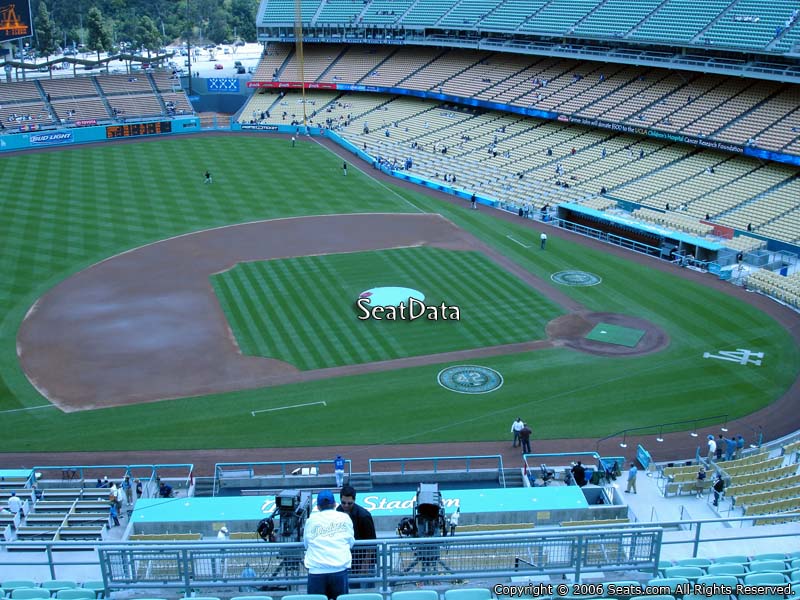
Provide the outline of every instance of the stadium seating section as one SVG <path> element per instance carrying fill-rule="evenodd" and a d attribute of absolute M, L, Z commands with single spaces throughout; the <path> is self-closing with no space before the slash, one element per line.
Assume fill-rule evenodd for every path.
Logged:
<path fill-rule="evenodd" d="M 408 30 L 441 29 L 522 34 L 556 38 L 594 39 L 680 45 L 739 51 L 790 52 L 800 39 L 797 5 L 793 0 L 776 0 L 767 4 L 759 0 L 709 0 L 699 4 L 690 0 L 369 0 L 355 3 L 350 0 L 301 0 L 302 23 L 306 26 L 357 25 L 398 27 Z M 262 27 L 293 26 L 295 5 L 292 0 L 268 0 L 257 20 Z"/>
<path fill-rule="evenodd" d="M 50 127 L 60 125 L 71 125 L 78 121 L 110 122 L 117 119 L 151 118 L 194 113 L 193 109 L 177 80 L 172 78 L 166 70 L 150 73 L 138 73 L 134 76 L 123 74 L 97 75 L 73 78 L 44 79 L 3 84 L 3 101 L 0 107 L 0 120 L 6 130 L 13 130 L 27 126 Z"/>

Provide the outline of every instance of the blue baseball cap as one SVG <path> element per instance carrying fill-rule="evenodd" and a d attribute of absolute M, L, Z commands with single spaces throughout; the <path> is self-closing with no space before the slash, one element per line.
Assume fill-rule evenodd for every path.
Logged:
<path fill-rule="evenodd" d="M 327 490 L 323 490 L 318 493 L 317 498 L 317 507 L 321 510 L 326 508 L 330 508 L 334 507 L 336 503 L 333 495 L 331 491 Z"/>

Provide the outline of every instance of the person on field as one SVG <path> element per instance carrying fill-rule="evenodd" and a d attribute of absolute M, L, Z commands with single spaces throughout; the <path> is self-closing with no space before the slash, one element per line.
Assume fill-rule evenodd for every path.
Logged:
<path fill-rule="evenodd" d="M 524 428 L 524 424 L 521 418 L 518 417 L 512 424 L 511 428 L 511 432 L 513 435 L 513 442 L 512 447 L 516 447 L 521 444 L 520 435 L 520 431 Z"/>
<path fill-rule="evenodd" d="M 523 454 L 531 452 L 530 438 L 532 434 L 532 430 L 527 423 L 523 423 L 523 428 L 519 431 L 519 436 L 522 447 Z"/>

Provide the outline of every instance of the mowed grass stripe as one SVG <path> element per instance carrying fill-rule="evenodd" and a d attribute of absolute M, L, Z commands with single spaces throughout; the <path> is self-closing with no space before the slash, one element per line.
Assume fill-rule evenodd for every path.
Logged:
<path fill-rule="evenodd" d="M 242 351 L 249 355 L 263 356 L 269 349 L 262 343 L 263 337 L 261 332 L 270 327 L 268 320 L 263 318 L 263 306 L 258 302 L 259 298 L 258 291 L 254 285 L 246 264 L 245 268 L 232 274 L 230 291 L 233 298 L 238 329 L 246 331 L 247 344 L 243 345 Z"/>
<path fill-rule="evenodd" d="M 283 314 L 281 304 L 275 301 L 274 297 L 275 293 L 274 288 L 277 284 L 267 277 L 261 263 L 248 263 L 237 265 L 234 270 L 239 270 L 246 266 L 250 269 L 250 278 L 259 301 L 262 305 L 264 319 L 267 324 L 266 329 L 258 329 L 253 334 L 260 337 L 262 345 L 267 348 L 265 356 L 273 358 L 280 358 L 291 362 L 300 360 L 303 355 L 303 351 L 291 338 L 291 334 L 286 324 L 286 320 Z"/>
<path fill-rule="evenodd" d="M 264 303 L 264 309 L 268 316 L 269 329 L 263 329 L 256 333 L 264 338 L 264 343 L 269 349 L 268 356 L 287 361 L 302 369 L 308 356 L 315 350 L 306 346 L 307 342 L 297 336 L 292 320 L 292 306 L 286 303 L 292 301 L 285 281 L 271 269 L 263 269 L 263 263 L 249 263 L 250 267 L 257 272 L 254 276 L 260 301 Z"/>
<path fill-rule="evenodd" d="M 376 335 L 367 324 L 359 321 L 362 326 L 352 328 L 351 335 L 354 340 L 352 347 L 353 356 L 351 358 L 354 362 L 363 363 L 372 361 L 375 356 L 389 356 L 397 342 L 388 330 L 385 330 L 385 335 Z M 326 260 L 325 257 L 317 257 L 320 271 L 324 275 L 330 289 L 335 289 L 345 304 L 344 311 L 340 318 L 358 320 L 354 304 L 363 290 L 354 290 L 360 286 L 347 286 L 348 277 L 357 273 L 358 269 L 356 265 L 350 265 L 346 273 L 336 268 L 333 261 Z"/>
<path fill-rule="evenodd" d="M 319 368 L 330 360 L 330 355 L 325 347 L 329 344 L 325 339 L 317 335 L 308 317 L 314 314 L 313 304 L 309 302 L 309 298 L 302 293 L 297 279 L 296 271 L 289 266 L 294 259 L 288 260 L 272 261 L 270 265 L 277 278 L 283 296 L 277 299 L 285 319 L 286 325 L 291 337 L 303 350 L 300 361 L 296 366 L 303 370 Z"/>
<path fill-rule="evenodd" d="M 315 365 L 315 369 L 325 365 L 347 364 L 355 359 L 349 349 L 352 345 L 348 328 L 343 325 L 343 315 L 331 310 L 330 303 L 338 304 L 335 289 L 331 289 L 332 282 L 321 279 L 318 264 L 319 257 L 302 257 L 282 262 L 282 266 L 291 274 L 291 279 L 301 296 L 297 303 L 298 315 L 302 324 L 302 331 L 306 333 L 310 339 L 322 338 L 316 345 L 319 350 L 320 359 Z"/>

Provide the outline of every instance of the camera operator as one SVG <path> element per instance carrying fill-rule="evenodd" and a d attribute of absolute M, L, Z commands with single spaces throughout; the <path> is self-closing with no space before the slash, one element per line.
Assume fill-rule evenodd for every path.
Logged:
<path fill-rule="evenodd" d="M 369 511 L 355 503 L 356 491 L 351 485 L 344 485 L 340 493 L 340 503 L 336 511 L 348 514 L 352 520 L 355 540 L 373 540 L 377 538 L 373 519 Z M 352 561 L 351 574 L 357 576 L 365 576 L 370 577 L 374 575 L 374 568 L 376 556 L 376 548 L 369 546 L 355 546 L 352 551 Z M 356 588 L 360 587 L 360 583 L 354 583 L 351 587 Z"/>
<path fill-rule="evenodd" d="M 571 472 L 575 482 L 578 486 L 582 487 L 587 484 L 586 477 L 586 471 L 581 462 L 582 461 L 577 461 L 575 465 L 572 467 Z"/>
<path fill-rule="evenodd" d="M 352 562 L 351 549 L 354 543 L 354 534 L 353 523 L 348 515 L 333 510 L 336 506 L 335 500 L 331 491 L 323 490 L 317 496 L 318 512 L 312 513 L 306 523 L 304 534 L 304 544 L 306 551 L 304 563 L 308 571 L 307 594 L 323 594 L 332 599 L 349 592 L 348 571 Z"/>

